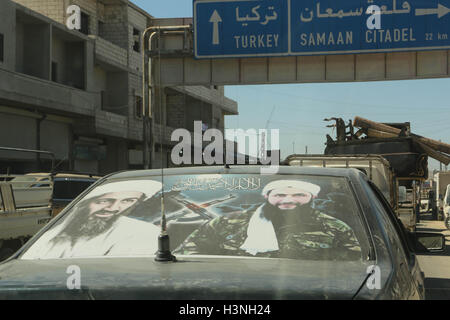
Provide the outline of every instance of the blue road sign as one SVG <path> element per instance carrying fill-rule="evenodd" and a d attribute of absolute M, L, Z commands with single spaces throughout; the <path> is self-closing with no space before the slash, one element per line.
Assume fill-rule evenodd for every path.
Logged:
<path fill-rule="evenodd" d="M 194 0 L 194 24 L 195 58 L 212 58 L 333 54 L 445 49 L 450 48 L 450 0 L 269 0 Z"/>
<path fill-rule="evenodd" d="M 291 54 L 321 54 L 371 52 L 379 52 L 449 48 L 450 42 L 450 0 L 374 0 L 370 1 L 340 0 L 303 0 L 291 2 Z"/>
<path fill-rule="evenodd" d="M 226 1 L 209 0 L 205 1 L 194 1 L 194 19 L 195 57 L 210 58 L 228 56 L 238 57 L 251 56 L 269 56 L 286 54 L 289 50 L 288 46 L 289 40 L 287 36 L 289 31 L 288 24 L 289 17 L 288 13 L 287 0 L 268 0 Z"/>

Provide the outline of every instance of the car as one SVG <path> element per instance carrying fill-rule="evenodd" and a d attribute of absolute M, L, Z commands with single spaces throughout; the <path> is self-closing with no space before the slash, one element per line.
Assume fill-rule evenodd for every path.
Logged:
<path fill-rule="evenodd" d="M 281 299 L 424 299 L 424 277 L 415 255 L 419 252 L 441 252 L 446 244 L 443 235 L 431 233 L 410 233 L 405 231 L 383 195 L 364 173 L 356 169 L 319 168 L 280 166 L 276 174 L 261 174 L 261 166 L 237 166 L 203 167 L 119 172 L 106 176 L 85 191 L 8 260 L 0 264 L 0 299 L 206 299 L 260 300 Z"/>
<path fill-rule="evenodd" d="M 42 187 L 47 185 L 49 179 L 53 179 L 52 209 L 52 215 L 53 217 L 60 213 L 65 206 L 66 206 L 84 190 L 99 179 L 101 176 L 91 174 L 59 172 L 54 174 L 46 173 L 31 173 L 24 175 L 21 179 L 27 179 L 28 184 L 32 187 Z M 51 174 L 52 178 L 48 178 Z"/>
<path fill-rule="evenodd" d="M 57 173 L 54 178 L 53 206 L 53 216 L 55 216 L 61 212 L 66 206 L 80 194 L 91 185 L 101 178 L 101 176 L 91 174 L 69 173 Z"/>

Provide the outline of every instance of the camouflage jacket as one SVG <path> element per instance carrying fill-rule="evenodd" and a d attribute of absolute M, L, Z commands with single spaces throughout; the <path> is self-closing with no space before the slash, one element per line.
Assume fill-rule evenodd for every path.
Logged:
<path fill-rule="evenodd" d="M 275 257 L 299 259 L 324 260 L 361 260 L 361 247 L 352 229 L 345 223 L 335 218 L 312 209 L 309 218 L 289 224 L 284 224 L 281 229 L 276 232 L 279 250 L 256 254 L 257 257 Z M 236 213 L 216 218 L 205 224 L 189 236 L 174 253 L 182 255 L 196 254 L 217 255 L 252 256 L 241 248 L 247 237 L 247 231 L 250 219 L 256 210 Z"/>

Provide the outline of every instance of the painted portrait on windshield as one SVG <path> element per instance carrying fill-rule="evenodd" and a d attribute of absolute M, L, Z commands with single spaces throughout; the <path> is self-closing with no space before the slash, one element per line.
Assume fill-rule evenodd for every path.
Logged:
<path fill-rule="evenodd" d="M 304 259 L 348 259 L 352 260 L 361 258 L 361 248 L 352 230 L 345 222 L 317 210 L 313 205 L 313 201 L 318 195 L 321 189 L 319 185 L 306 181 L 285 179 L 268 182 L 260 192 L 261 204 L 251 206 L 246 210 L 239 210 L 214 219 L 197 230 L 188 237 L 175 253 L 182 254 L 239 255 L 246 256 L 279 257 Z"/>
<path fill-rule="evenodd" d="M 71 210 L 68 217 L 64 221 L 45 233 L 41 238 L 24 256 L 37 254 L 46 258 L 60 258 L 94 256 L 104 256 L 118 254 L 153 254 L 157 249 L 157 239 L 160 229 L 154 224 L 129 217 L 130 212 L 157 193 L 161 191 L 161 183 L 153 180 L 140 180 L 136 181 L 125 181 L 108 183 L 98 187 L 93 190 Z"/>

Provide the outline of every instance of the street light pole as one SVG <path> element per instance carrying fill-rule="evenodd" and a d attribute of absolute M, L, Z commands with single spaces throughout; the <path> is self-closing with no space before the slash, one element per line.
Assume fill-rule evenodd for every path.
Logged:
<path fill-rule="evenodd" d="M 143 120 L 143 139 L 144 147 L 143 156 L 144 168 L 147 169 L 151 168 L 151 153 L 153 150 L 152 123 L 153 125 L 152 112 L 152 106 L 154 103 L 155 90 L 153 80 L 152 82 L 153 59 L 146 54 L 152 51 L 152 39 L 157 33 L 161 38 L 161 32 L 172 31 L 182 31 L 189 30 L 190 26 L 188 25 L 184 25 L 182 26 L 152 26 L 144 30 L 142 37 L 143 48 L 142 59 L 142 86 Z M 150 34 L 148 40 L 147 39 L 147 34 Z M 161 83 L 159 83 L 160 87 Z"/>
<path fill-rule="evenodd" d="M 150 169 L 150 150 L 149 146 L 151 135 L 151 125 L 150 102 L 149 85 L 149 81 L 151 77 L 148 67 L 149 65 L 147 51 L 151 45 L 150 43 L 152 38 L 153 34 L 149 37 L 148 42 L 146 38 L 147 33 L 153 29 L 152 27 L 145 29 L 142 36 L 142 99 L 143 132 L 143 159 L 144 169 Z"/>

